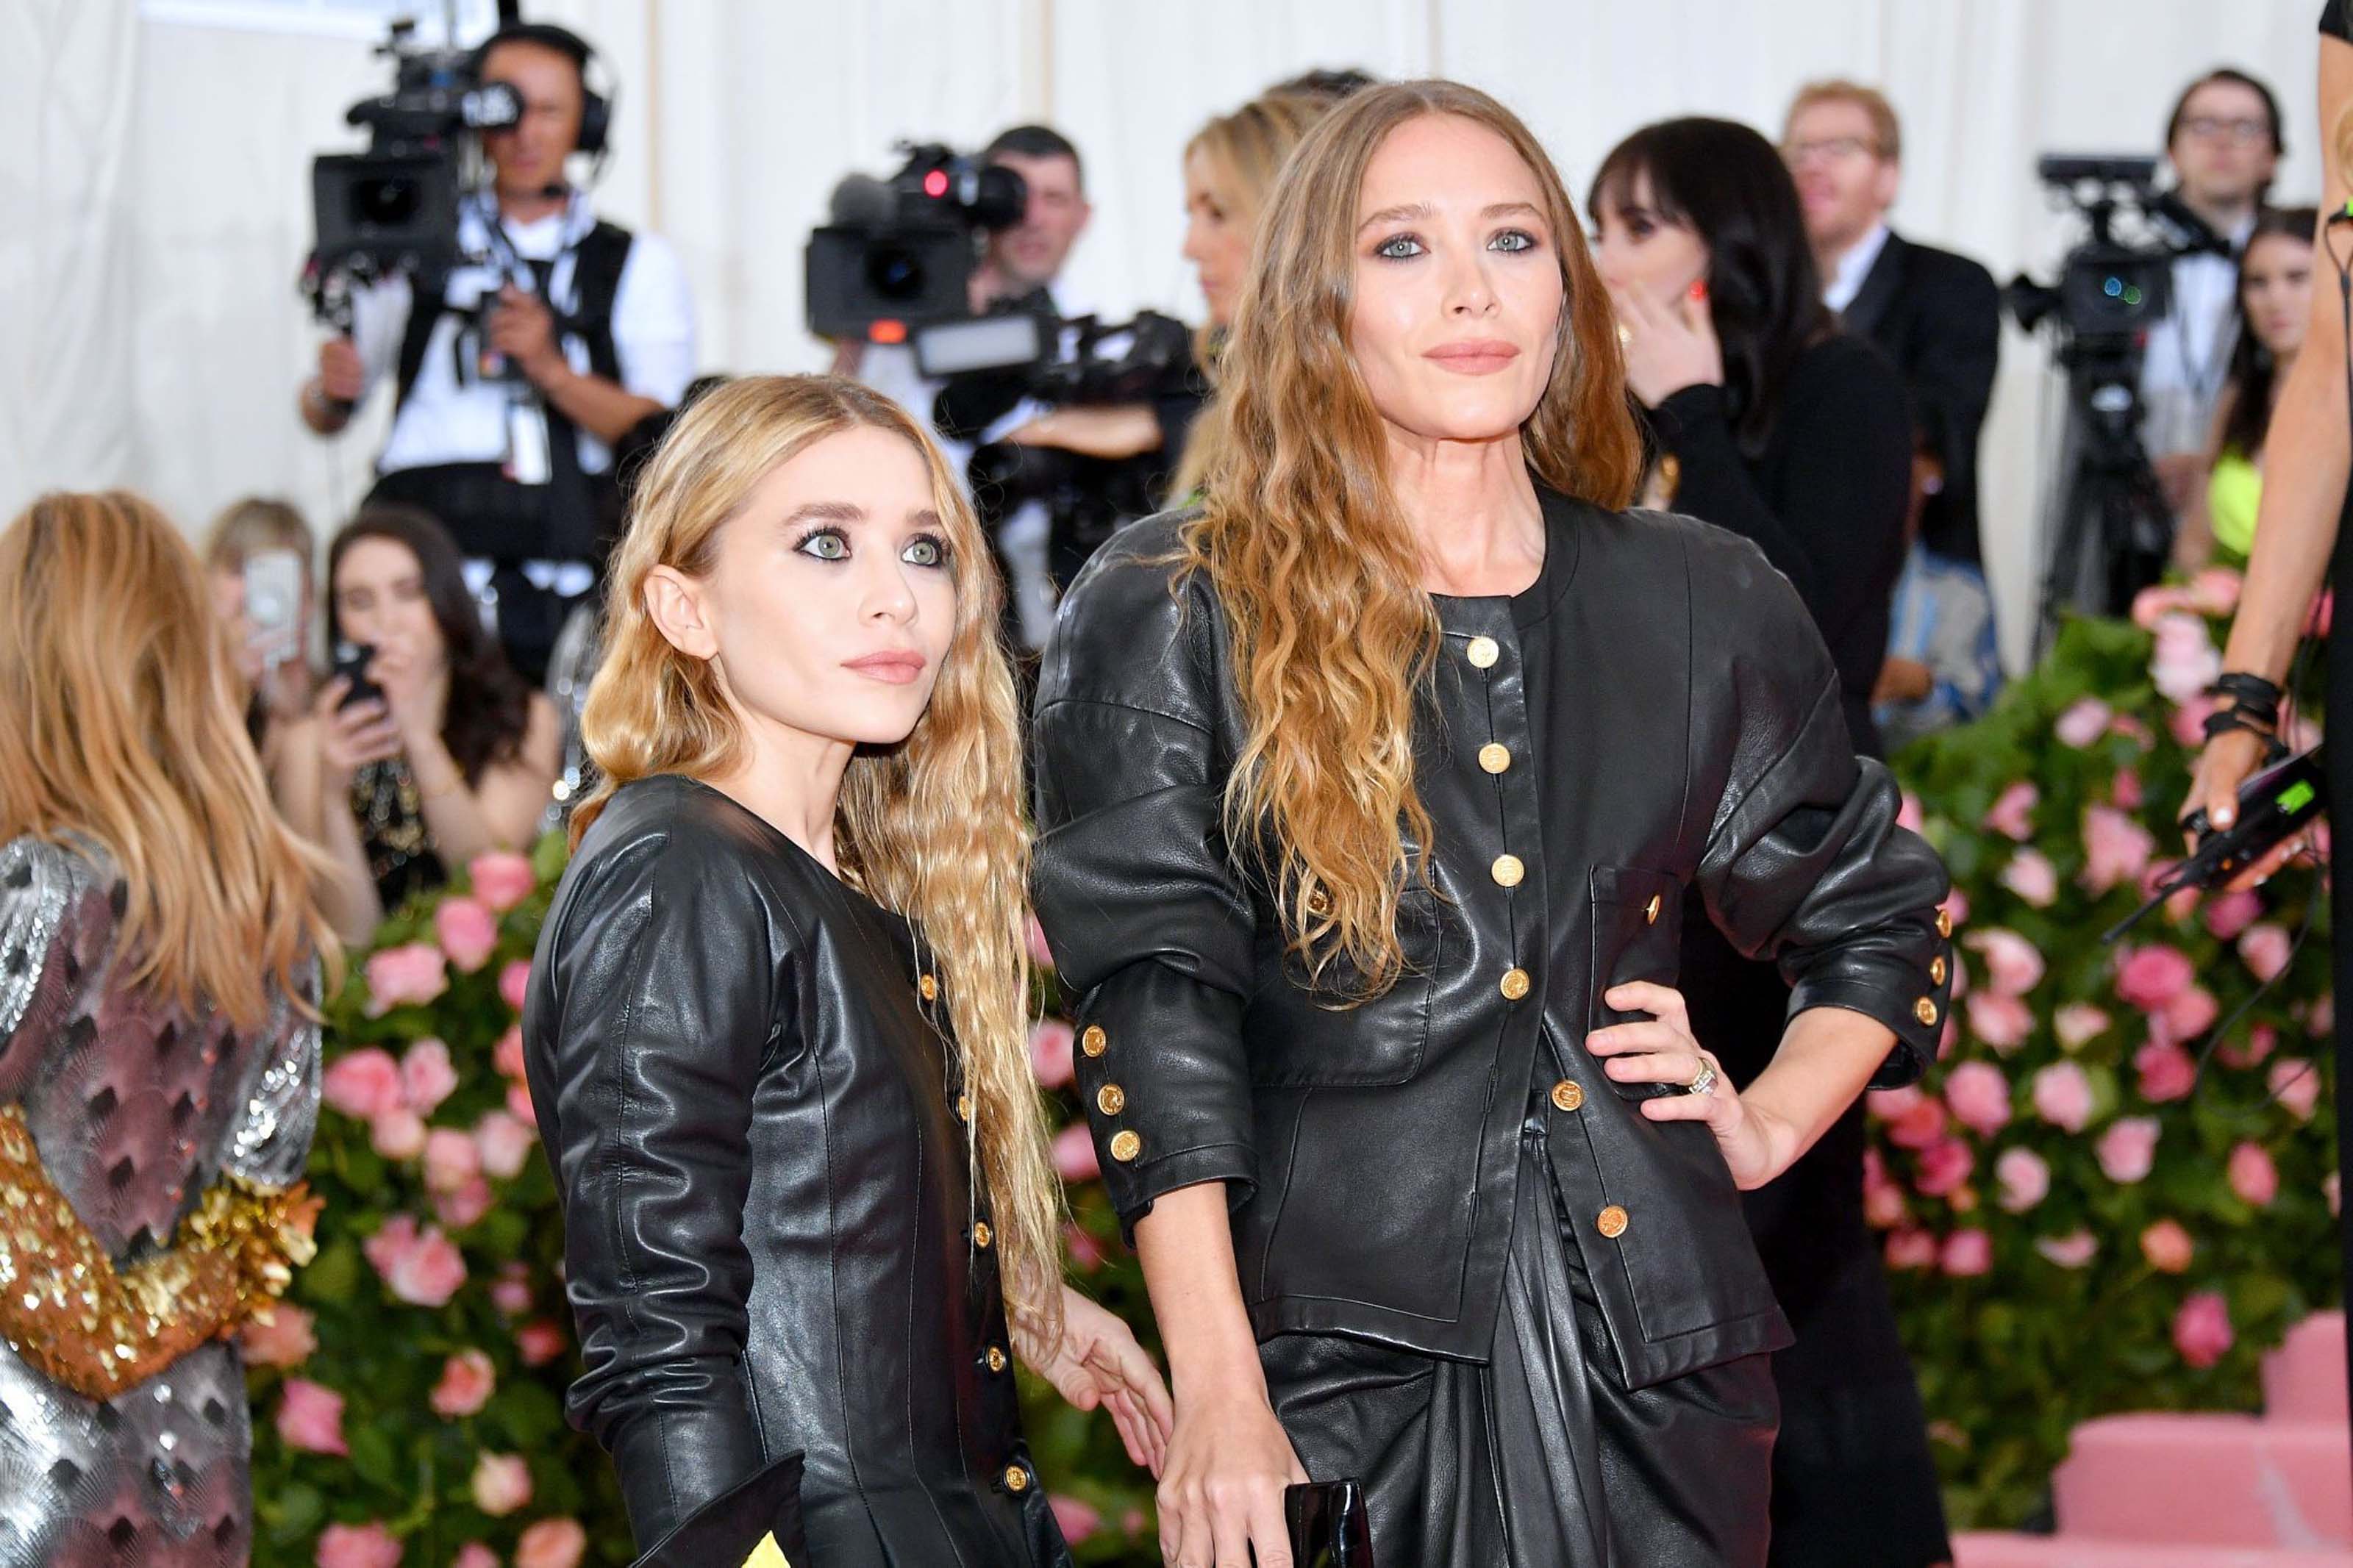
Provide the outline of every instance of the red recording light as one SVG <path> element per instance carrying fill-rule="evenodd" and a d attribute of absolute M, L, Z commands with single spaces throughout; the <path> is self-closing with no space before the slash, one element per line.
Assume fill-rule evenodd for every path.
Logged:
<path fill-rule="evenodd" d="M 923 187 L 926 195 L 934 199 L 943 198 L 947 193 L 949 186 L 949 177 L 944 170 L 934 169 L 923 176 Z"/>

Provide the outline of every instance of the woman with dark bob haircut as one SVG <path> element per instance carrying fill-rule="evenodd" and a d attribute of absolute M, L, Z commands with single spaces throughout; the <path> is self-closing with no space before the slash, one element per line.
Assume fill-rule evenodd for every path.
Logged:
<path fill-rule="evenodd" d="M 1737 1200 L 1780 1173 L 1871 1085 L 1908 1082 L 1933 1056 L 1945 1004 L 1944 873 L 1932 849 L 1897 825 L 1894 784 L 1851 743 L 1838 671 L 1802 602 L 1754 542 L 1691 520 L 1629 510 L 1641 460 L 1613 308 L 1551 161 L 1515 115 L 1472 88 L 1425 80 L 1369 88 L 1338 104 L 1293 151 L 1268 200 L 1233 316 L 1201 505 L 1124 530 L 1066 597 L 1038 692 L 1038 909 L 1062 975 L 1080 999 L 1080 1074 L 1108 1188 L 1136 1243 L 1174 1375 L 1175 1425 L 1158 1489 L 1163 1556 L 1187 1568 L 1290 1568 L 1282 1487 L 1353 1479 L 1365 1489 L 1376 1559 L 1388 1564 L 1763 1564 L 1776 1402 L 1767 1353 L 1789 1342 Z M 1691 1026 L 1676 968 L 1686 889 L 1743 952 L 1778 960 L 1796 989 L 1773 1066 L 1737 1091 Z"/>
<path fill-rule="evenodd" d="M 1888 639 L 1891 597 L 1905 551 L 1915 439 L 1902 374 L 1864 337 L 1846 332 L 1825 305 L 1794 182 L 1780 154 L 1753 129 L 1729 121 L 1693 117 L 1639 130 L 1608 154 L 1589 195 L 1598 268 L 1620 311 L 1630 387 L 1648 411 L 1661 477 L 1676 510 L 1747 537 L 1796 587 L 1831 655 L 1855 751 L 1882 754 L 1869 705 Z M 1774 1563 L 1868 1562 L 1892 1568 L 1926 1568 L 1951 1558 L 1923 1413 L 1863 1207 L 1863 1110 L 1851 1106 L 1786 1175 L 1744 1199 L 1764 1264 L 1798 1342 L 1774 1358 L 1783 1417 L 1773 1466 Z M 1791 989 L 1775 964 L 1750 958 L 1707 920 L 1688 896 L 1681 972 L 1695 1033 L 1719 1053 L 1736 1084 L 1747 1085 L 1776 1056 Z M 1867 1511 L 1849 1506 L 1859 1493 L 1875 1498 Z"/>

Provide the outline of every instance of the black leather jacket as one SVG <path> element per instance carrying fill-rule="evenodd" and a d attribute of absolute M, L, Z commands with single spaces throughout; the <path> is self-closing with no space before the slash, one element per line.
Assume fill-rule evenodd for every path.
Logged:
<path fill-rule="evenodd" d="M 1023 1563 L 1060 1560 L 1037 1545 L 1052 1524 L 1020 1440 L 996 1255 L 978 1247 L 944 995 L 907 922 L 866 900 L 770 826 L 712 788 L 662 775 L 623 786 L 584 837 L 545 921 L 522 1021 L 531 1093 L 565 1204 L 566 1278 L 586 1371 L 569 1394 L 569 1415 L 613 1454 L 638 1542 L 647 1545 L 783 1455 L 805 1449 L 801 1510 L 815 1563 Z"/>
<path fill-rule="evenodd" d="M 1546 493 L 1548 601 L 1438 599 L 1445 641 L 1417 740 L 1417 785 L 1434 823 L 1434 898 L 1409 889 L 1399 921 L 1409 973 L 1377 1001 L 1336 1011 L 1297 979 L 1266 887 L 1237 872 L 1220 833 L 1221 795 L 1244 732 L 1222 611 L 1205 574 L 1176 581 L 1177 518 L 1149 519 L 1113 542 L 1066 597 L 1038 692 L 1039 911 L 1062 974 L 1082 997 L 1079 1068 L 1110 1194 L 1131 1225 L 1164 1192 L 1208 1180 L 1229 1184 L 1243 1292 L 1258 1333 L 1343 1332 L 1473 1361 L 1488 1354 L 1514 1207 L 1520 1125 L 1556 1068 L 1538 1068 L 1544 1036 L 1567 1069 L 1547 1107 L 1554 1162 L 1630 1385 L 1639 1386 L 1787 1342 L 1725 1163 L 1703 1125 L 1649 1121 L 1582 1049 L 1586 1031 L 1617 1020 L 1598 993 L 1631 979 L 1672 982 L 1686 886 L 1744 952 L 1777 956 L 1795 988 L 1791 1010 L 1840 1005 L 1883 1020 L 1901 1038 L 1876 1082 L 1908 1082 L 1934 1055 L 1947 998 L 1937 906 L 1948 885 L 1936 853 L 1895 822 L 1899 796 L 1884 769 L 1852 754 L 1832 664 L 1797 595 L 1749 542 L 1687 518 L 1604 511 Z M 1546 668 L 1524 668 L 1522 626 L 1543 615 Z M 1507 888 L 1498 858 L 1516 857 L 1526 873 Z"/>

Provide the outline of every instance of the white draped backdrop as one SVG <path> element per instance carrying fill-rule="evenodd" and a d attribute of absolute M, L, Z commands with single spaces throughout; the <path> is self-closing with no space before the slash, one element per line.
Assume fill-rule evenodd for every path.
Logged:
<path fill-rule="evenodd" d="M 1072 265 L 1073 292 L 1110 313 L 1146 304 L 1199 315 L 1181 243 L 1180 148 L 1203 119 L 1308 66 L 1361 65 L 1385 76 L 1442 74 L 1484 86 L 1528 118 L 1577 193 L 1613 141 L 1646 121 L 1696 111 L 1745 119 L 1773 132 L 1788 95 L 1805 79 L 1836 73 L 1883 85 L 1904 115 L 1908 158 L 1898 226 L 1981 258 L 2001 278 L 2055 257 L 2062 237 L 2031 174 L 2040 150 L 2155 151 L 2170 98 L 2193 73 L 2227 61 L 2273 80 L 2286 104 L 2291 148 L 2276 194 L 2308 200 L 2319 183 L 2314 95 L 2316 0 L 531 0 L 526 14 L 574 25 L 599 45 L 622 86 L 616 143 L 598 201 L 618 221 L 668 234 L 695 284 L 703 366 L 734 372 L 817 368 L 824 354 L 802 327 L 801 245 L 841 173 L 889 171 L 892 139 L 910 134 L 970 147 L 1013 121 L 1053 122 L 1082 148 L 1097 216 Z M 382 0 L 0 0 L 0 516 L 44 487 L 128 485 L 153 494 L 192 531 L 227 500 L 256 490 L 291 496 L 322 530 L 364 489 L 384 409 L 330 444 L 298 426 L 291 399 L 317 341 L 292 284 L 309 234 L 307 167 L 311 153 L 353 145 L 340 111 L 385 79 L 354 18 L 399 8 Z M 2010 331 L 1988 446 L 1988 546 L 2011 633 L 2024 631 L 2048 382 L 2038 347 Z"/>

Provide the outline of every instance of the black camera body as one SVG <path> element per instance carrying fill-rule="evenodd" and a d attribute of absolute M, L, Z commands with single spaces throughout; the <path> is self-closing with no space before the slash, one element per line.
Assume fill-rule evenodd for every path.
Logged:
<path fill-rule="evenodd" d="M 828 224 L 813 231 L 805 254 L 805 296 L 809 331 L 828 339 L 903 342 L 916 326 L 970 316 L 969 286 L 983 234 L 1018 225 L 1027 206 L 1027 187 L 1017 172 L 959 154 L 940 143 L 902 144 L 908 161 L 885 181 L 854 174 L 839 183 L 831 195 Z"/>
<path fill-rule="evenodd" d="M 424 48 L 413 43 L 414 22 L 401 17 L 375 51 L 394 62 L 393 90 L 350 106 L 345 121 L 369 132 L 366 152 L 321 155 L 311 166 L 315 243 L 306 279 L 316 302 L 330 278 L 446 270 L 459 259 L 459 220 L 461 194 L 470 183 L 469 159 L 480 159 L 480 132 L 514 126 L 522 116 L 521 98 L 508 83 L 481 83 L 474 51 L 458 48 Z"/>
<path fill-rule="evenodd" d="M 2020 326 L 2032 332 L 2047 319 L 2057 321 L 2063 352 L 2075 355 L 2135 353 L 2147 329 L 2168 315 L 2171 306 L 2171 269 L 2173 259 L 2195 247 L 2177 241 L 2163 226 L 2180 223 L 2187 215 L 2179 203 L 2155 189 L 2158 159 L 2147 156 L 2048 154 L 2038 160 L 2037 175 L 2047 187 L 2063 195 L 2088 225 L 2088 237 L 2064 258 L 2057 282 L 2041 285 L 2021 274 L 2004 292 Z M 2116 237 L 2117 219 L 2127 215 L 2142 218 L 2143 239 L 2128 244 Z"/>

